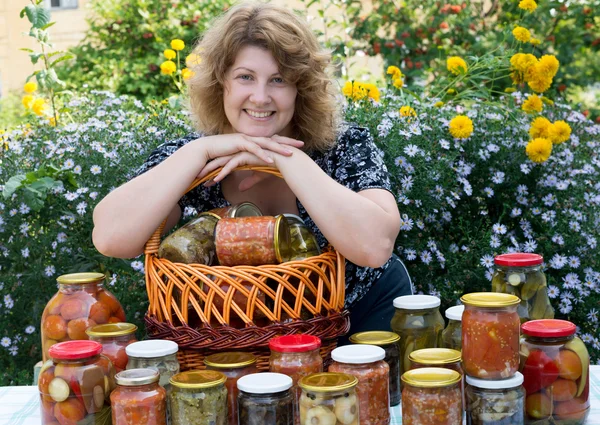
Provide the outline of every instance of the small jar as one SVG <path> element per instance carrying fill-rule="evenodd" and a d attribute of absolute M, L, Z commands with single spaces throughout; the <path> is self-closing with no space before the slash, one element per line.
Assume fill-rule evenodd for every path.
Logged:
<path fill-rule="evenodd" d="M 238 204 L 212 209 L 208 212 L 216 215 L 220 218 L 234 218 L 245 217 L 262 216 L 262 213 L 258 207 L 254 204 L 250 202 L 243 202 Z"/>
<path fill-rule="evenodd" d="M 447 425 L 457 425 L 462 424 L 462 401 L 460 387 L 461 375 L 457 372 L 452 370 L 440 368 L 419 368 L 404 373 L 401 378 L 403 383 L 402 398 L 402 425 L 422 425 L 426 424 Z"/>
<path fill-rule="evenodd" d="M 446 310 L 445 315 L 448 320 L 448 324 L 441 334 L 442 344 L 443 348 L 447 348 L 460 351 L 462 348 L 462 338 L 461 334 L 462 330 L 462 317 L 464 310 L 464 305 L 452 306 Z"/>
<path fill-rule="evenodd" d="M 520 321 L 517 311 L 517 307 L 520 301 L 517 296 L 501 293 L 468 293 L 460 298 L 466 309 L 462 317 L 462 357 L 464 373 L 474 378 L 496 380 L 512 377 L 517 371 L 519 366 L 519 335 Z"/>
<path fill-rule="evenodd" d="M 302 390 L 299 413 L 300 423 L 307 424 L 349 425 L 359 423 L 359 404 L 355 388 L 359 380 L 354 376 L 341 373 L 324 372 L 309 375 L 301 379 L 299 383 Z"/>
<path fill-rule="evenodd" d="M 529 253 L 509 253 L 496 256 L 494 260 L 495 270 L 492 279 L 492 291 L 495 292 L 512 294 L 520 298 L 521 302 L 517 310 L 522 322 L 539 319 L 553 319 L 555 313 L 547 293 L 547 281 L 543 269 L 543 257 L 537 254 Z"/>
<path fill-rule="evenodd" d="M 396 310 L 391 322 L 391 330 L 400 336 L 400 375 L 410 369 L 410 362 L 408 358 L 409 354 L 415 350 L 427 348 L 436 348 L 440 346 L 441 331 L 444 329 L 445 322 L 439 311 L 439 307 L 441 302 L 438 297 L 427 295 L 410 295 L 395 298 L 393 303 Z"/>
<path fill-rule="evenodd" d="M 48 351 L 50 347 L 60 341 L 77 340 L 87 340 L 86 328 L 100 324 L 122 322 L 126 321 L 124 310 L 119 302 L 103 285 L 105 278 L 104 273 L 74 273 L 60 276 L 56 279 L 59 285 L 58 291 L 50 300 L 43 311 L 41 323 L 42 351 L 44 361 L 49 360 Z"/>
<path fill-rule="evenodd" d="M 270 216 L 234 218 L 224 218 L 218 221 L 215 232 L 215 242 L 217 255 L 219 263 L 224 266 L 231 266 L 242 265 L 255 266 L 267 264 L 277 264 L 289 260 L 291 254 L 290 247 L 290 231 L 287 221 L 282 214 L 276 217 Z"/>
<path fill-rule="evenodd" d="M 226 376 L 219 371 L 198 370 L 179 373 L 171 378 L 170 382 L 172 390 L 168 396 L 171 415 L 171 425 L 226 425 L 228 420 L 227 405 L 227 390 L 225 386 Z"/>
<path fill-rule="evenodd" d="M 238 425 L 238 410 L 237 401 L 239 392 L 237 388 L 237 381 L 243 376 L 259 372 L 256 365 L 257 359 L 252 353 L 240 352 L 225 352 L 223 353 L 218 353 L 207 356 L 204 360 L 207 370 L 216 370 L 224 374 L 227 378 L 225 385 L 228 392 L 228 420 L 230 425 Z"/>
<path fill-rule="evenodd" d="M 126 353 L 128 357 L 127 369 L 144 368 L 150 368 L 158 371 L 160 375 L 159 384 L 168 390 L 171 377 L 179 373 L 180 367 L 177 359 L 178 345 L 172 341 L 155 339 L 157 340 L 150 340 L 135 342 L 126 347 Z"/>
<path fill-rule="evenodd" d="M 113 323 L 94 326 L 86 330 L 89 339 L 100 343 L 103 348 L 102 354 L 109 358 L 113 364 L 117 373 L 125 370 L 128 362 L 128 358 L 126 352 L 126 347 L 130 344 L 137 341 L 135 334 L 138 326 L 128 323 Z"/>
<path fill-rule="evenodd" d="M 291 240 L 291 254 L 290 261 L 296 260 L 300 260 L 314 256 L 320 255 L 321 251 L 315 236 L 304 222 L 299 216 L 292 214 L 284 214 L 289 224 Z"/>
<path fill-rule="evenodd" d="M 389 365 L 384 361 L 385 355 L 385 350 L 378 346 L 362 344 L 341 346 L 331 352 L 333 362 L 329 368 L 329 372 L 336 372 L 352 375 L 358 377 L 358 384 L 356 388 L 359 404 L 359 416 L 361 425 L 387 425 L 390 420 L 389 405 Z"/>
<path fill-rule="evenodd" d="M 112 425 L 136 425 L 140 424 L 151 425 L 166 425 L 166 404 L 167 398 L 165 389 L 159 386 L 159 372 L 149 369 L 132 369 L 118 373 L 115 378 L 117 386 L 116 390 L 112 392 L 110 397 L 112 412 Z"/>
<path fill-rule="evenodd" d="M 248 375 L 240 378 L 237 383 L 238 389 L 240 392 L 238 398 L 238 405 L 239 425 L 293 425 L 294 419 L 293 397 L 290 391 L 292 384 L 292 379 L 284 374 L 267 372 Z"/>
<path fill-rule="evenodd" d="M 101 418 L 106 417 L 110 418 L 110 395 L 115 387 L 114 379 L 115 371 L 109 359 L 101 355 L 102 347 L 97 341 L 66 341 L 52 346 L 49 351 L 50 360 L 44 363 L 38 379 L 38 387 L 41 399 L 42 425 L 67 424 L 73 424 L 83 421 L 93 423 Z"/>
<path fill-rule="evenodd" d="M 523 335 L 521 346 L 521 372 L 524 376 L 524 386 L 526 393 L 526 420 L 530 422 L 541 420 L 552 420 L 557 423 L 568 423 L 572 425 L 584 424 L 590 412 L 589 354 L 585 345 L 575 334 L 577 328 L 573 323 L 563 320 L 546 319 L 526 322 L 521 327 Z"/>
<path fill-rule="evenodd" d="M 524 390 L 522 386 L 523 380 L 523 375 L 518 372 L 511 378 L 499 380 L 484 380 L 466 376 L 466 393 L 467 405 L 466 412 L 467 424 L 472 425 L 523 425 L 525 420 L 524 413 Z"/>
<path fill-rule="evenodd" d="M 169 235 L 161 242 L 158 252 L 158 257 L 166 259 L 172 262 L 188 264 L 194 264 L 215 265 L 217 261 L 215 247 L 214 234 L 215 228 L 220 217 L 211 213 L 201 213 L 199 216 L 193 219 Z"/>
<path fill-rule="evenodd" d="M 400 337 L 393 332 L 383 331 L 369 331 L 353 334 L 348 340 L 355 344 L 367 344 L 379 346 L 385 350 L 385 356 L 384 361 L 388 364 L 390 372 L 389 375 L 389 383 L 390 405 L 393 406 L 400 404 L 401 397 L 400 382 L 400 368 L 399 345 Z"/>

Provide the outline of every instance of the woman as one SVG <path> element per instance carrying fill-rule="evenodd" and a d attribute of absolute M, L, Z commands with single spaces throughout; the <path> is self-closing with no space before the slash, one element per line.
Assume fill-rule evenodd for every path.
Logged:
<path fill-rule="evenodd" d="M 286 9 L 268 4 L 244 3 L 232 8 L 209 29 L 194 50 L 202 59 L 189 83 L 191 111 L 199 132 L 159 146 L 136 173 L 136 177 L 107 195 L 95 208 L 93 240 L 96 247 L 104 255 L 123 258 L 134 257 L 142 253 L 144 245 L 163 219 L 168 216 L 165 232 L 176 224 L 188 206 L 199 212 L 245 201 L 255 203 L 266 216 L 287 213 L 299 214 L 315 234 L 321 246 L 331 243 L 347 260 L 346 277 L 346 306 L 351 312 L 351 332 L 388 329 L 394 311 L 392 303 L 394 297 L 411 293 L 410 279 L 402 263 L 392 252 L 399 229 L 399 214 L 381 152 L 375 145 L 367 129 L 348 125 L 338 126 L 337 100 L 327 69 L 331 57 L 321 50 L 316 39 L 304 21 Z M 240 165 L 266 165 L 278 168 L 284 179 L 250 171 L 232 171 Z M 210 182 L 182 196 L 189 185 L 198 176 L 203 177 L 220 166 L 223 170 Z"/>

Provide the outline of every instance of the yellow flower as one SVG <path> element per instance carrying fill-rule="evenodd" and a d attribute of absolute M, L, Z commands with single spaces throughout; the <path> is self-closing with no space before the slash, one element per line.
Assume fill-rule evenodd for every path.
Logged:
<path fill-rule="evenodd" d="M 173 39 L 170 44 L 172 49 L 176 51 L 180 51 L 184 49 L 185 48 L 185 44 L 183 40 L 177 39 Z"/>
<path fill-rule="evenodd" d="M 554 101 L 544 96 L 541 96 L 541 101 L 542 99 L 543 103 L 551 106 L 554 105 Z"/>
<path fill-rule="evenodd" d="M 513 67 L 520 72 L 524 73 L 528 71 L 532 67 L 538 63 L 538 59 L 533 55 L 531 54 L 517 53 L 511 57 L 510 62 Z"/>
<path fill-rule="evenodd" d="M 530 43 L 535 46 L 539 45 L 541 44 L 541 40 L 532 37 L 530 40 Z"/>
<path fill-rule="evenodd" d="M 27 93 L 32 93 L 36 91 L 38 87 L 37 83 L 32 81 L 27 83 L 24 86 L 24 91 Z"/>
<path fill-rule="evenodd" d="M 552 151 L 552 143 L 549 139 L 540 137 L 532 140 L 527 144 L 526 148 L 526 152 L 530 160 L 537 163 L 545 162 L 549 158 Z"/>
<path fill-rule="evenodd" d="M 532 72 L 526 77 L 528 85 L 531 89 L 537 93 L 542 93 L 548 90 L 552 83 L 552 77 L 547 77 L 536 72 Z"/>
<path fill-rule="evenodd" d="M 562 143 L 566 141 L 570 138 L 571 132 L 571 127 L 564 121 L 560 120 L 555 122 L 550 126 L 548 131 L 550 138 L 554 144 L 558 144 Z"/>
<path fill-rule="evenodd" d="M 507 93 L 513 93 L 517 90 L 513 87 L 508 87 L 506 88 L 505 88 L 504 92 Z"/>
<path fill-rule="evenodd" d="M 404 82 L 403 82 L 402 78 L 395 78 L 393 81 L 393 86 L 397 88 L 402 88 L 404 86 Z"/>
<path fill-rule="evenodd" d="M 380 93 L 377 87 L 373 84 L 367 83 L 368 84 L 364 84 L 364 87 L 367 92 L 368 97 L 372 99 L 377 102 L 381 101 L 380 100 Z"/>
<path fill-rule="evenodd" d="M 537 3 L 533 0 L 521 0 L 518 6 L 522 9 L 527 11 L 532 12 L 537 8 Z"/>
<path fill-rule="evenodd" d="M 47 109 L 47 105 L 45 99 L 41 98 L 37 98 L 33 103 L 31 107 L 33 111 L 35 114 L 40 116 L 44 114 L 45 110 Z"/>
<path fill-rule="evenodd" d="M 457 56 L 452 56 L 447 58 L 447 70 L 454 74 L 458 75 L 462 73 L 466 73 L 468 69 L 467 63 L 461 58 Z"/>
<path fill-rule="evenodd" d="M 401 71 L 398 67 L 394 66 L 388 66 L 386 73 L 389 75 L 391 75 L 393 79 L 401 78 L 403 76 Z"/>
<path fill-rule="evenodd" d="M 558 70 L 560 64 L 557 58 L 553 55 L 545 55 L 540 58 L 536 71 L 541 74 L 544 73 L 548 77 L 553 78 L 556 74 Z"/>
<path fill-rule="evenodd" d="M 435 103 L 434 106 L 435 107 L 439 108 L 443 106 L 444 104 L 444 102 L 440 101 L 439 101 Z"/>
<path fill-rule="evenodd" d="M 165 49 L 163 53 L 166 59 L 169 60 L 175 59 L 177 57 L 177 53 L 174 50 L 170 49 Z"/>
<path fill-rule="evenodd" d="M 456 94 L 456 90 L 452 88 L 451 88 L 447 90 L 447 94 Z"/>
<path fill-rule="evenodd" d="M 34 99 L 35 98 L 31 95 L 25 95 L 24 97 L 23 95 L 22 102 L 23 105 L 26 109 L 30 109 L 32 106 Z"/>
<path fill-rule="evenodd" d="M 529 130 L 529 134 L 532 138 L 532 139 L 540 137 L 545 138 L 549 138 L 549 129 L 552 124 L 549 120 L 543 117 L 536 117 L 532 122 Z"/>
<path fill-rule="evenodd" d="M 524 101 L 522 106 L 522 110 L 528 113 L 541 112 L 543 108 L 543 104 L 541 100 L 536 94 L 530 96 Z"/>
<path fill-rule="evenodd" d="M 525 43 L 529 41 L 531 37 L 531 33 L 527 29 L 523 27 L 517 26 L 512 32 L 513 35 L 517 40 Z"/>
<path fill-rule="evenodd" d="M 48 124 L 53 127 L 56 127 L 56 120 L 54 116 L 48 118 Z"/>
<path fill-rule="evenodd" d="M 464 115 L 458 115 L 451 120 L 449 124 L 449 130 L 451 134 L 454 138 L 463 139 L 470 137 L 474 130 L 473 124 L 472 120 L 468 117 Z"/>
<path fill-rule="evenodd" d="M 181 72 L 182 76 L 184 80 L 187 80 L 195 75 L 195 73 L 191 70 L 187 68 L 183 68 Z"/>
<path fill-rule="evenodd" d="M 161 73 L 165 75 L 170 75 L 176 72 L 177 68 L 176 64 L 172 61 L 169 60 L 164 62 L 160 65 Z"/>
<path fill-rule="evenodd" d="M 359 100 L 363 99 L 367 97 L 368 93 L 365 87 L 360 82 L 352 81 L 346 81 L 342 89 L 342 92 L 345 96 L 354 100 Z"/>
<path fill-rule="evenodd" d="M 401 117 L 415 117 L 417 116 L 416 112 L 412 107 L 405 105 L 406 106 L 402 106 L 399 110 L 399 113 Z"/>
<path fill-rule="evenodd" d="M 199 55 L 192 53 L 186 57 L 185 61 L 188 68 L 191 68 L 201 63 L 201 58 Z"/>

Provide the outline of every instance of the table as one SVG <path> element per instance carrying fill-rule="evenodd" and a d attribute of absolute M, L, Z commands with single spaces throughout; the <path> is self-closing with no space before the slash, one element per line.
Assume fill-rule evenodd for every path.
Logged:
<path fill-rule="evenodd" d="M 39 401 L 39 395 L 37 387 L 33 386 L 15 386 L 13 387 L 0 387 L 0 425 L 41 425 L 41 420 Z M 591 411 L 586 425 L 600 425 L 600 365 L 590 366 L 590 391 Z M 391 407 L 392 418 L 391 425 L 401 425 L 402 423 L 400 406 Z"/>

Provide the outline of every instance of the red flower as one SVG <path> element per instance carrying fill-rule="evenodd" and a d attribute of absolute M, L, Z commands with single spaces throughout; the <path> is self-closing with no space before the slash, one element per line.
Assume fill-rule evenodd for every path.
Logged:
<path fill-rule="evenodd" d="M 439 27 L 441 28 L 439 29 L 448 29 L 449 27 L 448 23 L 444 21 L 444 22 L 441 23 Z"/>

